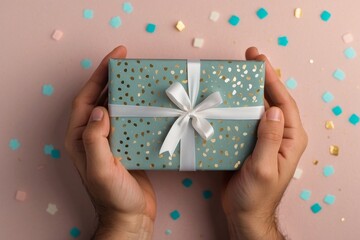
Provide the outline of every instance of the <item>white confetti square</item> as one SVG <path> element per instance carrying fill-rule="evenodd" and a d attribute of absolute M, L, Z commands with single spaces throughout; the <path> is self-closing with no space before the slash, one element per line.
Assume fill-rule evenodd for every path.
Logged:
<path fill-rule="evenodd" d="M 55 30 L 52 36 L 53 39 L 57 41 L 59 41 L 63 36 L 63 32 L 59 30 Z"/>
<path fill-rule="evenodd" d="M 202 38 L 195 38 L 193 44 L 194 47 L 198 48 L 202 48 L 203 47 L 204 41 Z"/>
<path fill-rule="evenodd" d="M 303 170 L 299 168 L 296 168 L 295 172 L 293 176 L 293 178 L 298 180 L 299 179 L 300 179 L 303 173 Z"/>
<path fill-rule="evenodd" d="M 350 33 L 346 33 L 348 34 L 344 34 L 342 37 L 342 38 L 345 43 L 349 43 L 353 42 L 354 39 L 352 34 Z"/>
<path fill-rule="evenodd" d="M 56 204 L 49 203 L 47 208 L 46 210 L 49 214 L 54 215 L 58 210 L 57 206 L 56 205 Z"/>
<path fill-rule="evenodd" d="M 218 20 L 220 16 L 219 12 L 215 11 L 212 11 L 210 14 L 209 19 L 214 22 L 218 21 Z"/>

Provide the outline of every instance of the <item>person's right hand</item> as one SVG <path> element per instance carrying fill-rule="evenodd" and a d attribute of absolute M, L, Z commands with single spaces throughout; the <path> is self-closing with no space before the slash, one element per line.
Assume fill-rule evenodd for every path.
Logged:
<path fill-rule="evenodd" d="M 247 50 L 246 55 L 246 60 L 251 60 L 264 61 L 266 66 L 265 92 L 266 106 L 266 111 L 261 120 L 258 129 L 258 138 L 255 149 L 242 165 L 240 170 L 234 173 L 223 190 L 222 198 L 223 208 L 228 220 L 229 228 L 231 239 L 267 240 L 284 239 L 278 228 L 276 222 L 276 210 L 285 190 L 293 175 L 299 160 L 307 145 L 307 135 L 301 123 L 299 111 L 295 102 L 277 76 L 269 61 L 265 55 L 259 55 L 257 48 L 253 47 Z"/>

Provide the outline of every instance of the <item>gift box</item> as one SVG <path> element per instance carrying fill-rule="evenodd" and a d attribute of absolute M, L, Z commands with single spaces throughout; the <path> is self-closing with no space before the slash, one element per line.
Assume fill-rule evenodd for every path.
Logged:
<path fill-rule="evenodd" d="M 119 158 L 121 162 L 127 169 L 158 170 L 237 170 L 241 164 L 252 152 L 257 139 L 256 135 L 258 123 L 264 111 L 263 96 L 265 69 L 263 61 L 185 60 L 115 59 L 109 60 L 109 109 L 111 124 L 111 132 L 109 138 L 111 149 L 114 156 Z"/>

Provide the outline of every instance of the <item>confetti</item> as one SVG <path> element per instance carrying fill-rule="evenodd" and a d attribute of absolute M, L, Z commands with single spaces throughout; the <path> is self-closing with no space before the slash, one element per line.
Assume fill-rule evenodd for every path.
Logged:
<path fill-rule="evenodd" d="M 42 94 L 45 96 L 50 96 L 52 95 L 54 91 L 54 87 L 50 84 L 46 84 L 42 86 Z"/>
<path fill-rule="evenodd" d="M 322 210 L 322 208 L 320 204 L 319 203 L 315 203 L 315 204 L 311 206 L 311 211 L 315 214 L 316 214 Z"/>
<path fill-rule="evenodd" d="M 59 159 L 61 156 L 60 150 L 56 149 L 53 149 L 51 152 L 51 157 L 55 159 Z"/>
<path fill-rule="evenodd" d="M 267 17 L 268 15 L 268 13 L 266 9 L 262 8 L 261 8 L 256 12 L 256 16 L 257 15 L 259 19 L 263 19 Z"/>
<path fill-rule="evenodd" d="M 237 24 L 240 22 L 240 18 L 237 16 L 236 15 L 232 15 L 229 19 L 228 21 L 230 25 L 231 24 L 233 26 L 239 25 Z"/>
<path fill-rule="evenodd" d="M 334 129 L 334 125 L 333 121 L 329 120 L 325 122 L 325 128 L 328 129 Z"/>
<path fill-rule="evenodd" d="M 310 199 L 311 195 L 311 191 L 307 190 L 303 190 L 300 194 L 301 195 L 299 195 L 302 200 L 307 201 Z"/>
<path fill-rule="evenodd" d="M 88 19 L 92 19 L 94 15 L 93 10 L 91 9 L 84 9 L 83 12 L 83 18 Z"/>
<path fill-rule="evenodd" d="M 331 205 L 335 203 L 335 198 L 337 198 L 333 195 L 327 194 L 324 198 L 324 200 L 323 200 L 326 204 Z"/>
<path fill-rule="evenodd" d="M 345 220 L 344 216 L 342 219 L 341 217 L 341 221 L 344 222 Z"/>
<path fill-rule="evenodd" d="M 301 178 L 303 171 L 302 169 L 298 168 L 297 167 L 293 176 L 293 178 L 298 180 L 299 179 Z"/>
<path fill-rule="evenodd" d="M 212 192 L 209 190 L 205 190 L 204 192 L 203 190 L 203 195 L 204 199 L 208 200 L 209 199 L 212 197 Z"/>
<path fill-rule="evenodd" d="M 52 145 L 45 145 L 43 150 L 44 152 L 44 154 L 49 155 L 51 155 L 51 153 L 54 148 L 54 146 Z"/>
<path fill-rule="evenodd" d="M 172 231 L 170 229 L 166 229 L 165 234 L 168 235 L 172 234 Z"/>
<path fill-rule="evenodd" d="M 297 18 L 301 18 L 302 16 L 302 9 L 300 8 L 296 8 L 294 11 L 294 16 Z"/>
<path fill-rule="evenodd" d="M 287 88 L 291 89 L 295 89 L 297 86 L 297 81 L 293 78 L 289 78 L 286 82 L 286 84 Z"/>
<path fill-rule="evenodd" d="M 327 177 L 333 175 L 335 171 L 333 166 L 329 165 L 327 167 L 326 165 L 323 169 L 323 173 L 325 177 Z"/>
<path fill-rule="evenodd" d="M 342 37 L 342 38 L 344 42 L 345 43 L 349 43 L 353 42 L 354 39 L 352 34 L 350 33 L 346 33 L 348 34 L 344 34 Z"/>
<path fill-rule="evenodd" d="M 83 69 L 87 69 L 91 68 L 92 64 L 92 61 L 89 59 L 84 59 L 81 61 L 81 65 Z"/>
<path fill-rule="evenodd" d="M 318 160 L 314 160 L 313 163 L 315 165 L 316 165 L 320 162 Z"/>
<path fill-rule="evenodd" d="M 281 73 L 281 69 L 277 68 L 276 70 L 275 68 L 276 75 L 279 77 L 277 78 L 281 78 L 282 74 Z"/>
<path fill-rule="evenodd" d="M 185 29 L 185 25 L 182 21 L 178 21 L 176 25 L 177 30 L 181 32 L 182 31 Z"/>
<path fill-rule="evenodd" d="M 311 59 L 309 60 L 310 64 L 313 64 L 315 62 L 313 61 L 315 60 Z"/>
<path fill-rule="evenodd" d="M 182 182 L 183 186 L 187 188 L 191 187 L 192 183 L 193 183 L 191 179 L 187 178 L 185 178 Z"/>
<path fill-rule="evenodd" d="M 348 49 L 347 47 L 344 51 L 344 54 L 347 59 L 352 59 L 356 57 L 356 52 L 354 48 L 350 47 Z"/>
<path fill-rule="evenodd" d="M 338 80 L 342 80 L 341 81 L 345 79 L 345 73 L 344 71 L 340 69 L 336 69 L 333 73 L 333 77 Z"/>
<path fill-rule="evenodd" d="M 52 35 L 52 37 L 54 40 L 59 41 L 63 36 L 63 32 L 59 30 L 55 30 Z"/>
<path fill-rule="evenodd" d="M 180 214 L 178 210 L 174 210 L 174 211 L 170 213 L 171 218 L 174 220 L 176 220 L 180 218 Z"/>
<path fill-rule="evenodd" d="M 220 16 L 219 12 L 215 11 L 212 11 L 210 14 L 209 19 L 214 22 L 218 21 L 218 20 Z"/>
<path fill-rule="evenodd" d="M 193 42 L 193 46 L 197 48 L 202 48 L 204 43 L 204 40 L 201 38 L 195 38 Z"/>
<path fill-rule="evenodd" d="M 360 119 L 358 115 L 354 114 L 353 114 L 348 118 L 350 119 L 348 119 L 351 124 L 356 125 L 359 123 Z"/>
<path fill-rule="evenodd" d="M 17 150 L 21 145 L 18 139 L 12 139 L 9 141 L 9 145 L 10 149 L 15 150 Z"/>
<path fill-rule="evenodd" d="M 278 37 L 278 45 L 281 46 L 287 46 L 288 44 L 288 40 L 287 36 L 282 36 Z"/>
<path fill-rule="evenodd" d="M 339 147 L 335 145 L 330 145 L 329 150 L 329 151 L 331 155 L 338 156 L 339 154 Z"/>
<path fill-rule="evenodd" d="M 336 106 L 332 108 L 332 111 L 335 116 L 338 116 L 342 114 L 342 108 L 340 106 Z"/>
<path fill-rule="evenodd" d="M 146 31 L 149 33 L 154 33 L 156 29 L 156 25 L 152 23 L 148 23 L 146 27 Z"/>
<path fill-rule="evenodd" d="M 52 215 L 56 214 L 57 210 L 58 211 L 56 204 L 49 203 L 47 208 L 46 211 L 50 214 Z"/>
<path fill-rule="evenodd" d="M 118 16 L 114 16 L 116 17 L 112 17 L 109 22 L 110 26 L 114 28 L 119 28 L 121 26 L 122 22 L 120 17 Z"/>
<path fill-rule="evenodd" d="M 331 19 L 331 13 L 325 10 L 325 11 L 322 12 L 320 16 L 322 20 L 326 22 L 329 21 L 330 17 Z"/>
<path fill-rule="evenodd" d="M 22 202 L 26 200 L 26 192 L 18 190 L 16 193 L 16 198 L 15 196 L 16 200 L 17 200 Z"/>
<path fill-rule="evenodd" d="M 133 12 L 133 7 L 131 3 L 130 2 L 126 2 L 124 3 L 123 4 L 123 10 L 124 12 L 129 14 Z"/>
<path fill-rule="evenodd" d="M 325 92 L 322 96 L 323 101 L 327 103 L 328 103 L 334 100 L 334 96 L 331 94 L 333 93 L 331 93 L 327 91 L 328 92 Z"/>
<path fill-rule="evenodd" d="M 73 227 L 70 231 L 70 233 L 69 231 L 70 235 L 74 238 L 78 238 L 79 237 L 81 233 L 79 229 L 77 227 Z"/>

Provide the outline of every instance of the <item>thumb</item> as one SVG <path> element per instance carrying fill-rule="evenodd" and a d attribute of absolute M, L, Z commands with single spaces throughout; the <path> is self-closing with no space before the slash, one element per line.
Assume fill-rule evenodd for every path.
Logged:
<path fill-rule="evenodd" d="M 87 173 L 95 177 L 100 174 L 103 176 L 109 175 L 107 171 L 111 170 L 110 165 L 114 163 L 114 159 L 107 138 L 109 134 L 110 127 L 109 116 L 107 110 L 103 107 L 95 107 L 92 112 L 88 123 L 83 133 L 83 141 L 87 157 L 86 168 Z"/>
<path fill-rule="evenodd" d="M 253 161 L 252 165 L 253 164 L 260 169 L 263 168 L 273 169 L 275 166 L 277 170 L 277 165 L 278 153 L 282 142 L 284 129 L 284 119 L 283 114 L 280 108 L 276 107 L 271 107 L 266 111 L 261 120 L 258 129 L 258 139 L 254 150 L 251 156 L 251 161 Z"/>

